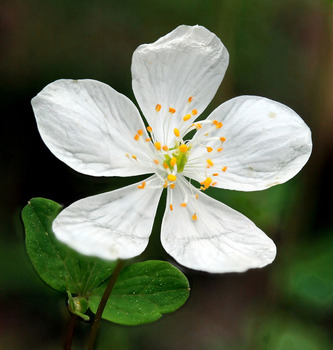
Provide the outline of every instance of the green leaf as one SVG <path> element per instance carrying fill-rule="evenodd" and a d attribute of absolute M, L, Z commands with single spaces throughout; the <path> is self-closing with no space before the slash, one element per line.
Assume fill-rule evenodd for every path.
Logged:
<path fill-rule="evenodd" d="M 184 304 L 189 295 L 189 284 L 187 279 L 182 272 L 167 262 L 159 261 L 147 261 L 134 264 L 123 269 L 118 278 L 103 313 L 103 318 L 113 322 L 125 325 L 138 325 L 148 323 L 155 321 L 161 317 L 163 313 L 169 313 L 175 311 Z M 105 289 L 105 285 L 102 285 L 89 300 L 91 310 L 95 313 Z"/>
<path fill-rule="evenodd" d="M 96 288 L 106 279 L 112 274 L 115 264 L 80 255 L 57 240 L 52 231 L 52 222 L 61 210 L 62 206 L 55 202 L 44 198 L 33 198 L 24 208 L 22 212 L 22 217 L 26 234 L 26 248 L 32 263 L 35 269 L 39 275 L 48 285 L 56 290 L 64 293 L 68 292 L 79 296 L 88 297 L 92 292 Z"/>

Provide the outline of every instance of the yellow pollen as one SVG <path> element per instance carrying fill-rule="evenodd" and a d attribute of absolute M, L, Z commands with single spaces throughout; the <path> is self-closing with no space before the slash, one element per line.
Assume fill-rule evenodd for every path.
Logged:
<path fill-rule="evenodd" d="M 204 136 L 208 136 L 209 134 L 210 133 L 206 133 L 205 135 L 204 133 Z"/>
<path fill-rule="evenodd" d="M 200 189 L 201 190 L 205 191 L 207 189 L 205 187 L 201 186 Z"/>
<path fill-rule="evenodd" d="M 183 117 L 183 121 L 186 121 L 190 119 L 192 117 L 190 116 L 192 115 L 188 114 Z"/>
<path fill-rule="evenodd" d="M 218 123 L 217 119 L 216 121 L 215 119 L 213 122 L 214 125 L 217 125 Z"/>
<path fill-rule="evenodd" d="M 157 166 L 159 163 L 160 162 L 156 159 L 154 159 L 154 162 Z"/>
<path fill-rule="evenodd" d="M 196 214 L 197 213 L 193 214 L 192 219 L 194 221 L 196 221 L 198 219 Z"/>
<path fill-rule="evenodd" d="M 226 141 L 226 138 L 224 137 L 220 137 L 220 141 L 222 142 Z"/>
<path fill-rule="evenodd" d="M 213 148 L 211 147 L 206 147 L 207 151 L 208 152 L 212 152 L 213 150 Z"/>
<path fill-rule="evenodd" d="M 186 207 L 187 205 L 188 204 L 184 202 L 179 205 L 182 207 Z"/>
<path fill-rule="evenodd" d="M 165 145 L 161 148 L 165 151 L 168 151 L 169 147 L 168 149 L 168 146 Z"/>
<path fill-rule="evenodd" d="M 176 181 L 177 177 L 175 175 L 171 174 L 170 173 L 167 177 L 168 180 L 172 182 Z"/>
<path fill-rule="evenodd" d="M 173 208 L 173 205 L 171 203 L 170 205 L 170 209 L 172 212 Z"/>
<path fill-rule="evenodd" d="M 193 98 L 192 96 L 188 98 L 188 102 L 192 102 Z"/>
<path fill-rule="evenodd" d="M 160 151 L 161 149 L 161 143 L 159 142 L 155 142 L 154 145 L 156 149 L 156 150 Z"/>
<path fill-rule="evenodd" d="M 195 198 L 198 199 L 199 195 L 197 194 L 196 193 Z"/>
<path fill-rule="evenodd" d="M 167 188 L 168 184 L 168 182 L 165 178 L 165 182 L 163 186 L 165 188 Z"/>
<path fill-rule="evenodd" d="M 224 166 L 222 169 L 223 173 L 224 172 L 227 170 L 227 166 Z"/>
<path fill-rule="evenodd" d="M 217 151 L 220 152 L 224 149 L 222 148 L 218 148 Z"/>
<path fill-rule="evenodd" d="M 166 170 L 167 169 L 169 168 L 167 163 L 165 162 L 163 162 L 163 166 Z"/>
<path fill-rule="evenodd" d="M 141 129 L 139 130 L 137 131 L 139 132 L 137 132 L 139 136 L 142 136 L 143 134 L 143 130 Z"/>
<path fill-rule="evenodd" d="M 205 189 L 209 188 L 210 184 L 211 186 L 212 181 L 213 180 L 209 177 L 208 176 L 202 184 L 204 185 Z"/>
<path fill-rule="evenodd" d="M 178 129 L 176 128 L 175 127 L 174 132 L 175 136 L 178 137 L 179 137 L 180 133 Z"/>
<path fill-rule="evenodd" d="M 132 155 L 132 158 L 136 160 L 137 160 L 137 156 L 136 155 Z"/>
<path fill-rule="evenodd" d="M 150 142 L 151 140 L 151 138 L 146 138 L 145 140 L 146 142 Z"/>
<path fill-rule="evenodd" d="M 137 186 L 139 189 L 144 189 L 146 185 L 146 182 L 143 181 L 142 184 Z"/>
<path fill-rule="evenodd" d="M 161 109 L 161 105 L 159 104 L 157 104 L 155 108 L 155 109 L 158 113 Z"/>
<path fill-rule="evenodd" d="M 173 168 L 177 162 L 177 158 L 175 157 L 174 157 L 170 160 L 170 164 Z"/>
<path fill-rule="evenodd" d="M 170 107 L 169 110 L 170 113 L 174 113 L 177 111 L 175 109 Z"/>
<path fill-rule="evenodd" d="M 214 186 L 218 183 L 216 181 L 212 183 L 211 186 Z"/>
<path fill-rule="evenodd" d="M 150 126 L 148 126 L 147 129 L 149 132 L 152 132 L 152 127 Z"/>
<path fill-rule="evenodd" d="M 212 176 L 218 176 L 220 174 L 216 173 L 213 173 Z"/>
<path fill-rule="evenodd" d="M 197 113 L 198 113 L 196 109 L 193 109 L 192 111 L 192 115 L 197 115 Z"/>
<path fill-rule="evenodd" d="M 139 135 L 137 133 L 134 137 L 134 138 L 137 142 L 139 139 Z"/>
<path fill-rule="evenodd" d="M 127 153 L 125 154 L 127 158 L 130 158 L 130 155 Z"/>
<path fill-rule="evenodd" d="M 179 148 L 180 152 L 184 153 L 188 151 L 188 146 L 185 144 L 183 144 L 179 146 Z"/>
<path fill-rule="evenodd" d="M 173 189 L 175 188 L 175 184 L 173 182 L 171 185 L 170 183 L 170 188 Z"/>
<path fill-rule="evenodd" d="M 207 159 L 207 168 L 212 167 L 214 164 L 211 159 Z"/>
<path fill-rule="evenodd" d="M 218 123 L 214 126 L 218 129 L 222 127 L 223 126 L 222 122 L 220 122 Z"/>

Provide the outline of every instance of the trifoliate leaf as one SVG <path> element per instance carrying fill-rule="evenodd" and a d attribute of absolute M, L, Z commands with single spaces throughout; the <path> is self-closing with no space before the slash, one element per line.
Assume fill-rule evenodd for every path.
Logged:
<path fill-rule="evenodd" d="M 106 279 L 112 274 L 115 264 L 80 255 L 58 241 L 52 231 L 52 223 L 62 208 L 58 203 L 44 198 L 33 198 L 24 208 L 22 212 L 22 217 L 26 234 L 26 248 L 32 263 L 35 269 L 39 275 L 48 285 L 56 290 L 64 293 L 69 292 L 76 295 L 86 297 Z"/>
<path fill-rule="evenodd" d="M 189 295 L 189 284 L 187 279 L 182 272 L 169 263 L 161 261 L 147 261 L 134 264 L 125 268 L 121 271 L 104 310 L 103 318 L 113 322 L 125 325 L 136 325 L 148 323 L 155 321 L 161 317 L 163 313 L 169 313 L 175 311 L 184 304 Z M 96 311 L 106 286 L 105 282 L 101 287 L 97 289 L 89 301 L 90 308 L 94 313 Z"/>

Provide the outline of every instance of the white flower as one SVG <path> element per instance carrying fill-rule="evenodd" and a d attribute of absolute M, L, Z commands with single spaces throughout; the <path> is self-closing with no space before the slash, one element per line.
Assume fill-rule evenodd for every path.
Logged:
<path fill-rule="evenodd" d="M 203 191 L 211 186 L 227 189 L 247 191 L 261 190 L 286 181 L 299 172 L 309 158 L 312 147 L 310 130 L 296 113 L 284 105 L 262 97 L 250 96 L 237 97 L 221 105 L 204 121 L 195 121 L 213 98 L 225 74 L 229 57 L 227 50 L 215 35 L 201 26 L 180 26 L 154 43 L 139 46 L 134 53 L 132 63 L 133 91 L 149 126 L 146 128 L 135 105 L 127 98 L 101 82 L 90 80 L 58 80 L 45 87 L 32 101 L 39 131 L 45 143 L 57 157 L 78 172 L 95 176 L 130 176 L 142 174 L 153 174 L 144 181 L 110 192 L 82 199 L 63 210 L 54 222 L 53 228 L 57 238 L 83 254 L 98 256 L 105 259 L 130 258 L 142 253 L 147 245 L 162 190 L 167 189 L 167 202 L 161 230 L 161 241 L 165 250 L 181 264 L 190 268 L 211 272 L 239 272 L 271 263 L 275 259 L 276 248 L 272 240 L 243 215 L 206 195 Z M 188 179 L 193 179 L 201 184 L 200 189 L 193 186 Z M 192 130 L 197 131 L 191 140 L 186 135 Z"/>

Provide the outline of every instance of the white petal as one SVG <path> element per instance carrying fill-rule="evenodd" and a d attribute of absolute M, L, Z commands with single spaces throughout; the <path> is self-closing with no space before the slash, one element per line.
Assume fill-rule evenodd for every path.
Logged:
<path fill-rule="evenodd" d="M 142 111 L 148 122 L 153 129 L 157 139 L 164 144 L 171 145 L 170 143 L 174 137 L 173 128 L 179 128 L 179 124 L 183 117 L 194 109 L 200 114 L 207 106 L 214 96 L 222 80 L 228 65 L 229 56 L 227 51 L 217 36 L 201 26 L 187 26 L 183 25 L 178 27 L 170 33 L 153 43 L 139 46 L 133 54 L 132 64 L 133 90 Z M 157 113 L 155 109 L 157 104 L 161 105 L 161 110 Z M 183 123 L 184 128 L 196 117 L 192 117 L 187 123 Z M 177 111 L 173 114 L 168 111 L 170 107 Z M 192 96 L 192 102 L 187 101 Z"/>
<path fill-rule="evenodd" d="M 216 200 L 193 188 L 193 194 L 198 194 L 197 209 L 194 203 L 195 199 L 190 199 L 186 208 L 180 207 L 180 204 L 183 200 L 183 191 L 177 189 L 177 184 L 172 195 L 173 211 L 166 209 L 162 225 L 161 241 L 166 251 L 182 265 L 194 269 L 213 273 L 242 272 L 248 269 L 262 267 L 272 262 L 276 254 L 276 248 L 272 240 L 268 237 L 246 217 Z M 192 221 L 192 214 L 197 211 L 197 221 Z M 168 206 L 171 197 L 168 192 Z M 187 187 L 189 198 L 191 193 Z"/>
<path fill-rule="evenodd" d="M 222 188 L 247 191 L 260 190 L 285 182 L 297 174 L 307 162 L 312 150 L 311 131 L 301 118 L 293 110 L 282 104 L 262 97 L 250 96 L 241 96 L 228 101 L 219 107 L 207 118 L 223 122 L 223 127 L 210 133 L 209 137 L 225 137 L 226 141 L 222 144 L 216 141 L 211 141 L 206 144 L 213 147 L 223 147 L 222 151 L 214 155 L 209 155 L 215 165 L 208 170 L 212 173 L 220 173 L 218 177 L 214 178 L 217 182 L 216 186 Z M 207 176 L 205 166 L 200 169 L 183 173 L 201 182 Z M 208 155 L 204 147 L 196 147 L 191 153 L 192 162 L 201 157 L 204 163 Z M 193 141 L 197 140 L 203 134 L 202 129 L 194 136 Z M 225 172 L 220 170 L 224 167 L 228 167 Z"/>
<path fill-rule="evenodd" d="M 147 186 L 143 189 L 138 188 L 139 183 L 135 184 L 110 192 L 90 197 L 77 201 L 62 211 L 55 220 L 53 224 L 53 229 L 57 238 L 82 254 L 99 257 L 107 260 L 126 259 L 139 255 L 146 248 L 152 228 L 156 211 L 162 190 L 162 188 L 151 188 L 151 186 L 156 186 L 160 181 L 154 175 L 150 178 L 146 180 Z"/>
<path fill-rule="evenodd" d="M 152 172 L 146 165 L 152 163 L 144 146 L 144 141 L 140 142 L 134 140 L 135 135 L 140 128 L 145 132 L 143 138 L 147 137 L 143 123 L 137 109 L 129 99 L 105 84 L 94 80 L 58 80 L 48 85 L 32 100 L 32 104 L 41 136 L 48 147 L 58 158 L 74 169 L 82 173 L 95 176 L 129 176 Z M 133 160 L 132 155 L 136 155 L 138 161 Z"/>

